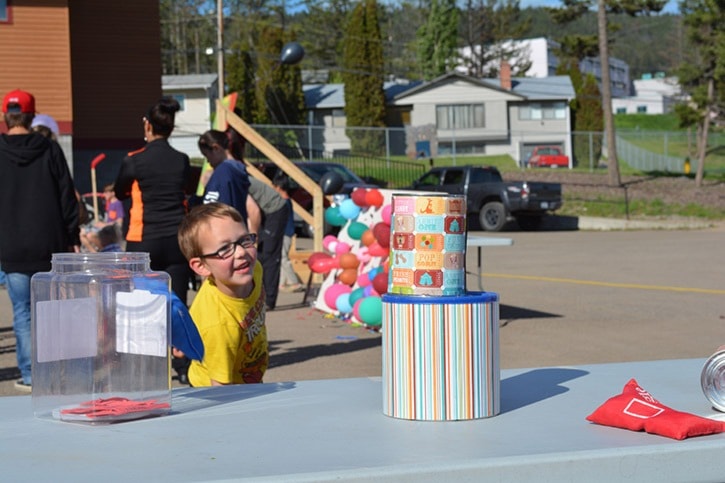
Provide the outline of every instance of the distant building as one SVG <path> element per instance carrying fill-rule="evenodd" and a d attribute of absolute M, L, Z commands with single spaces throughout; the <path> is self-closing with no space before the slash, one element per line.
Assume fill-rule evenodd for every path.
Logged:
<path fill-rule="evenodd" d="M 559 43 L 543 37 L 536 38 L 505 42 L 503 46 L 519 49 L 521 54 L 508 60 L 514 66 L 525 61 L 531 61 L 531 66 L 525 75 L 529 77 L 541 78 L 556 75 L 556 70 L 560 62 L 555 52 L 559 47 Z M 610 78 L 613 97 L 625 97 L 629 95 L 630 77 L 629 66 L 622 60 L 610 57 Z M 592 73 L 601 87 L 601 66 L 599 58 L 587 58 L 580 62 L 580 69 L 584 74 Z M 461 57 L 466 58 L 471 57 L 471 50 L 468 46 L 460 50 Z M 455 69 L 459 72 L 467 73 L 466 67 L 461 65 Z"/>
<path fill-rule="evenodd" d="M 182 109 L 175 115 L 175 128 L 170 139 L 171 145 L 192 157 L 201 157 L 197 144 L 199 135 L 211 128 L 212 116 L 216 109 L 215 101 L 218 97 L 218 89 L 217 74 L 195 74 L 191 75 L 162 75 L 162 88 L 164 96 L 174 97 L 179 103 Z"/>
<path fill-rule="evenodd" d="M 613 99 L 612 102 L 613 111 L 617 114 L 664 114 L 672 112 L 674 105 L 684 100 L 683 93 L 676 77 L 667 77 L 663 74 L 654 75 L 646 75 L 641 79 L 633 81 L 633 95 L 631 96 Z"/>

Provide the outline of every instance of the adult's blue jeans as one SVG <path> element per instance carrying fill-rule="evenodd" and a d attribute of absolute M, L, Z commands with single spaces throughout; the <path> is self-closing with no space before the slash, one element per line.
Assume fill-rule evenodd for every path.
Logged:
<path fill-rule="evenodd" d="M 13 309 L 13 327 L 16 339 L 16 352 L 17 362 L 23 381 L 27 384 L 32 384 L 31 373 L 32 359 L 31 350 L 31 316 L 30 309 L 31 287 L 31 274 L 14 272 L 6 273 L 6 281 L 8 293 Z"/>

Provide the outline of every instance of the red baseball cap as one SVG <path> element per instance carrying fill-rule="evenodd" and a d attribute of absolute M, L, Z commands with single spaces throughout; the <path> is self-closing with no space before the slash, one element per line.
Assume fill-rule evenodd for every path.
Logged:
<path fill-rule="evenodd" d="M 6 94 L 3 100 L 2 109 L 3 113 L 12 112 L 31 113 L 35 113 L 35 100 L 33 95 L 25 91 L 17 89 Z M 19 107 L 13 106 L 9 111 L 9 105 L 15 104 Z"/>

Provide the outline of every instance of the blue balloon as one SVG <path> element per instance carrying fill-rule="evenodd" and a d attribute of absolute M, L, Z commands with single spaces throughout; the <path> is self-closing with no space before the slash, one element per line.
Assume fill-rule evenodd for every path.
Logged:
<path fill-rule="evenodd" d="M 348 198 L 341 203 L 339 207 L 339 211 L 342 216 L 349 220 L 355 219 L 360 213 L 361 209 L 353 200 Z"/>
<path fill-rule="evenodd" d="M 336 306 L 338 310 L 342 313 L 348 313 L 352 312 L 352 307 L 350 303 L 350 293 L 344 293 L 339 295 L 336 301 Z"/>

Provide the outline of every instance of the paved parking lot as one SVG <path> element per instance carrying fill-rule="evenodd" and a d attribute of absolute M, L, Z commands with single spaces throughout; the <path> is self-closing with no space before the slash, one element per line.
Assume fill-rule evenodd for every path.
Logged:
<path fill-rule="evenodd" d="M 507 368 L 702 357 L 707 357 L 725 342 L 725 271 L 725 227 L 691 230 L 513 232 L 481 235 L 514 238 L 513 246 L 484 249 L 484 289 L 500 294 L 501 346 L 501 367 Z M 277 309 L 268 314 L 267 321 L 271 352 L 271 366 L 265 378 L 268 382 L 311 379 L 377 376 L 381 375 L 380 338 L 378 333 L 351 325 L 301 304 L 303 294 L 282 294 Z M 17 377 L 9 300 L 5 290 L 0 290 L 0 395 L 19 395 L 12 385 Z M 467 259 L 469 272 L 476 269 L 475 251 L 470 250 Z M 470 289 L 477 287 L 475 275 L 470 273 L 467 282 Z"/>

